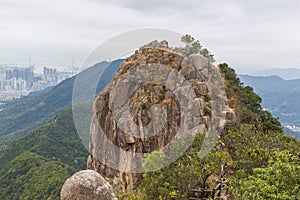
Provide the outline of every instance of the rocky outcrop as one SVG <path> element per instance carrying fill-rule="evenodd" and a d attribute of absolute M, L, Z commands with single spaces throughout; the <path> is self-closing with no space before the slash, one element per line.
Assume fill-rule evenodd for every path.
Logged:
<path fill-rule="evenodd" d="M 228 106 L 226 106 L 224 110 L 226 116 L 226 120 L 229 121 L 237 121 L 237 117 L 235 111 L 231 108 Z"/>
<path fill-rule="evenodd" d="M 135 153 L 148 153 L 163 148 L 175 138 L 180 126 L 188 126 L 192 124 L 200 125 L 199 134 L 206 135 L 210 125 L 212 112 L 211 105 L 211 94 L 208 87 L 207 82 L 211 75 L 212 66 L 209 59 L 199 54 L 186 54 L 183 49 L 178 48 L 174 49 L 168 47 L 167 41 L 159 42 L 155 41 L 142 47 L 122 63 L 117 74 L 112 81 L 97 97 L 94 104 L 94 116 L 92 120 L 90 136 L 90 153 L 87 163 L 87 167 L 98 172 L 113 184 L 115 191 L 119 192 L 130 188 L 136 184 L 142 177 L 140 173 L 130 173 L 117 169 L 122 169 L 123 165 L 129 166 L 132 162 L 132 158 L 122 160 L 116 151 L 123 151 Z M 191 87 L 195 96 L 193 96 L 192 103 L 188 102 L 180 102 L 181 95 L 174 95 L 174 90 L 170 87 L 158 84 L 149 83 L 133 88 L 130 81 L 126 81 L 125 77 L 130 77 L 129 72 L 134 70 L 143 72 L 135 76 L 148 73 L 146 67 L 156 64 L 167 69 L 174 69 L 167 78 L 166 83 L 180 81 L 178 73 L 184 78 Z M 119 105 L 125 105 L 126 99 L 129 99 L 127 115 L 118 115 L 123 108 Z M 182 115 L 183 109 L 189 109 L 192 114 L 187 116 L 187 120 L 183 120 Z M 109 159 L 115 163 L 115 167 L 110 167 L 106 164 L 99 161 Z M 122 128 L 118 122 L 127 121 L 129 117 L 132 121 L 132 124 L 125 124 Z M 157 122 L 163 121 L 162 126 L 150 122 L 156 119 L 153 115 L 156 111 Z M 116 148 L 113 150 L 107 150 L 106 145 L 111 142 Z M 164 107 L 165 114 L 157 114 L 158 109 Z M 150 131 L 158 130 L 157 134 L 149 135 Z M 179 91 L 188 91 L 187 87 L 181 87 Z M 100 129 L 105 134 L 106 138 L 101 137 Z M 219 104 L 221 110 L 224 108 Z M 148 76 L 156 76 L 152 74 Z"/>
<path fill-rule="evenodd" d="M 112 186 L 99 174 L 96 172 L 92 170 L 85 170 L 76 173 L 71 177 L 67 179 L 62 188 L 60 196 L 61 196 L 61 200 L 100 200 L 98 199 L 105 200 L 117 200 L 116 196 L 114 195 Z"/>

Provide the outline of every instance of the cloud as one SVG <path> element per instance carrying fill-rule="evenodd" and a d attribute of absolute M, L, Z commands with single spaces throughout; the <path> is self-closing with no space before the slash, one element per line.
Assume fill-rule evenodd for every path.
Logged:
<path fill-rule="evenodd" d="M 99 0 L 67 0 L 63 1 L 57 0 L 48 1 L 28 0 L 1 0 L 0 5 L 0 21 L 1 25 L 0 40 L 0 63 L 25 62 L 28 55 L 32 54 L 33 62 L 55 65 L 62 64 L 71 64 L 70 60 L 75 56 L 81 61 L 95 48 L 102 42 L 117 34 L 134 29 L 148 27 L 164 28 L 179 32 L 192 34 L 214 53 L 219 62 L 225 61 L 234 65 L 288 67 L 300 67 L 300 61 L 297 54 L 300 50 L 300 27 L 299 18 L 300 2 L 296 0 L 258 0 L 248 1 L 230 0 L 226 1 L 214 0 L 207 1 L 193 0 L 188 1 L 180 0 L 167 1 L 163 0 L 142 1 L 136 0 L 113 0 L 109 1 Z"/>

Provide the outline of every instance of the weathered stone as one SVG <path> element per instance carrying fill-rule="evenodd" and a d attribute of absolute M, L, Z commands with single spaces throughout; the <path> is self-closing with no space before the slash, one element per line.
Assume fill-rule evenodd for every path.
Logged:
<path fill-rule="evenodd" d="M 203 98 L 197 98 L 193 101 L 195 101 L 199 104 L 197 104 L 197 108 L 199 108 L 199 110 L 195 111 L 192 112 L 197 112 L 197 115 L 199 112 L 200 115 L 198 116 L 203 116 L 204 115 L 205 101 L 204 102 Z"/>
<path fill-rule="evenodd" d="M 132 135 L 126 134 L 125 136 L 125 140 L 127 144 L 134 144 L 135 143 L 135 139 L 134 138 Z"/>
<path fill-rule="evenodd" d="M 209 72 L 207 68 L 203 68 L 205 69 L 201 70 L 201 74 L 206 78 L 210 77 L 209 76 Z"/>
<path fill-rule="evenodd" d="M 141 47 L 141 49 L 146 48 L 168 48 L 168 42 L 165 40 L 164 40 L 160 42 L 159 42 L 156 40 L 155 40 L 151 42 L 150 43 L 145 45 Z"/>
<path fill-rule="evenodd" d="M 168 48 L 168 42 L 165 40 L 164 40 L 160 42 L 161 47 L 166 48 Z"/>
<path fill-rule="evenodd" d="M 237 121 L 237 117 L 235 111 L 228 106 L 226 106 L 224 110 L 226 116 L 226 120 L 231 121 Z"/>
<path fill-rule="evenodd" d="M 90 132 L 90 154 L 87 163 L 88 169 L 92 169 L 98 172 L 111 182 L 117 194 L 121 193 L 125 190 L 132 188 L 143 176 L 137 173 L 130 173 L 114 169 L 119 169 L 124 166 L 131 166 L 132 162 L 132 158 L 121 158 L 120 151 L 132 152 L 133 154 L 142 153 L 149 153 L 155 150 L 160 150 L 172 141 L 181 127 L 189 129 L 199 125 L 199 133 L 206 135 L 209 127 L 210 118 L 205 111 L 212 111 L 206 106 L 211 103 L 205 103 L 204 96 L 209 95 L 207 87 L 202 72 L 208 77 L 209 70 L 206 67 L 206 61 L 203 56 L 193 55 L 189 56 L 181 54 L 168 47 L 168 43 L 154 41 L 138 50 L 121 64 L 117 74 L 112 81 L 97 97 L 94 106 L 94 116 L 92 120 Z M 159 62 L 159 66 L 165 66 L 171 70 L 165 79 L 161 79 L 155 73 L 156 78 L 165 81 L 165 85 L 155 84 L 147 84 L 135 88 L 130 81 L 121 81 L 122 77 L 128 76 L 130 70 L 140 68 L 141 75 L 150 75 L 151 73 L 142 67 Z M 115 168 L 100 162 L 101 158 L 114 164 Z M 117 150 L 113 150 L 106 148 L 109 142 L 115 145 Z M 150 124 L 155 120 L 151 114 L 154 112 L 158 117 L 158 123 Z M 125 113 L 121 112 L 126 102 L 128 102 L 128 109 Z M 148 132 L 159 130 L 156 134 L 149 137 Z M 131 167 L 141 167 L 141 163 Z M 123 128 L 118 122 L 124 123 Z M 114 113 L 115 108 L 120 112 Z M 187 50 L 193 50 L 188 47 Z M 165 114 L 165 118 L 161 117 Z"/>
<path fill-rule="evenodd" d="M 201 115 L 201 111 L 200 113 L 202 106 L 201 108 L 202 104 L 201 106 L 201 100 L 197 98 L 198 99 L 196 99 L 193 101 L 192 108 L 191 108 L 193 116 L 200 117 Z"/>
<path fill-rule="evenodd" d="M 205 124 L 207 128 L 209 127 L 210 119 L 210 117 L 208 116 L 202 116 L 201 119 L 201 124 Z"/>
<path fill-rule="evenodd" d="M 206 135 L 207 133 L 207 129 L 205 125 L 206 124 L 200 124 L 199 129 L 199 134 L 201 134 Z"/>
<path fill-rule="evenodd" d="M 98 199 L 105 200 L 117 200 L 117 199 L 113 192 L 112 186 L 98 173 L 92 170 L 84 170 L 74 174 L 74 175 L 66 180 L 64 184 L 60 194 L 61 198 L 61 200 L 100 200 Z"/>
<path fill-rule="evenodd" d="M 195 93 L 197 97 L 206 96 L 208 94 L 208 90 L 206 82 L 196 81 L 192 82 L 192 83 Z"/>
<path fill-rule="evenodd" d="M 189 60 L 193 65 L 195 67 L 200 71 L 204 69 L 204 68 L 208 68 L 208 67 L 210 63 L 209 64 L 209 59 L 205 57 L 202 55 L 197 54 L 193 54 L 189 56 Z"/>
<path fill-rule="evenodd" d="M 189 59 L 183 59 L 181 63 L 181 73 L 185 78 L 185 79 L 189 80 L 191 79 L 195 79 L 199 81 L 203 81 L 203 78 L 199 72 L 188 60 Z"/>

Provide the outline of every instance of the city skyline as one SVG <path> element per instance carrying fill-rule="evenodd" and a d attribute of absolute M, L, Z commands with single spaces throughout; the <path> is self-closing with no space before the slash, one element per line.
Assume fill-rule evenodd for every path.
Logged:
<path fill-rule="evenodd" d="M 57 69 L 46 67 L 43 68 L 43 74 L 34 73 L 34 65 L 29 66 L 11 65 L 7 66 L 3 65 L 0 65 L 0 102 L 22 97 L 27 95 L 31 92 L 36 92 L 44 89 L 58 84 L 66 79 L 71 77 L 78 72 L 70 72 L 58 71 Z"/>
<path fill-rule="evenodd" d="M 34 72 L 37 73 L 42 73 L 44 67 L 49 67 L 54 68 L 60 71 L 70 71 L 70 72 L 74 71 L 79 70 L 80 66 L 82 61 L 78 59 L 76 62 L 73 56 L 70 60 L 70 63 L 65 65 L 66 64 L 49 64 L 45 63 L 41 64 L 36 64 L 33 62 L 32 61 L 32 55 L 31 55 L 29 56 L 28 57 L 28 62 L 18 62 L 4 63 L 0 63 L 0 67 L 6 67 L 4 66 L 11 67 L 16 67 L 14 66 L 24 67 L 33 66 L 34 68 Z"/>

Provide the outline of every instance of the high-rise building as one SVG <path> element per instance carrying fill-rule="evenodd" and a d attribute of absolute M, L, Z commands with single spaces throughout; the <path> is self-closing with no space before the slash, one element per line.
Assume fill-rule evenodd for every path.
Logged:
<path fill-rule="evenodd" d="M 5 84 L 5 71 L 1 69 L 0 70 L 0 90 L 4 90 Z"/>
<path fill-rule="evenodd" d="M 45 80 L 56 83 L 57 81 L 57 71 L 56 69 L 44 67 L 43 70 L 43 75 Z"/>
<path fill-rule="evenodd" d="M 33 67 L 34 66 L 26 67 L 19 67 L 15 66 L 17 67 L 7 67 L 5 70 L 5 80 L 10 80 L 14 78 L 17 79 L 15 80 L 21 79 L 25 81 L 26 81 L 26 89 L 30 89 L 32 87 L 34 74 Z"/>

